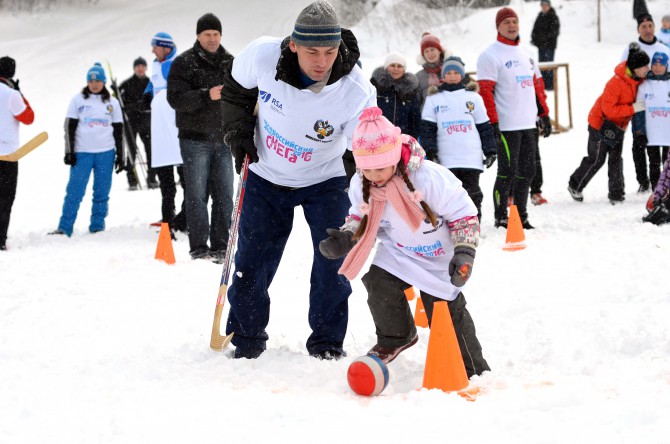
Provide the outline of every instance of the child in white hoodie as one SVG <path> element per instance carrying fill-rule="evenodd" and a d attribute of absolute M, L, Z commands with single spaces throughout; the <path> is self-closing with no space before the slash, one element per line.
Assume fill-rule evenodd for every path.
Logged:
<path fill-rule="evenodd" d="M 477 82 L 471 82 L 465 85 L 464 64 L 459 57 L 451 56 L 444 61 L 442 69 L 442 84 L 438 87 L 430 87 L 422 112 L 420 129 L 420 141 L 426 151 L 428 159 L 437 162 L 446 167 L 460 180 L 477 208 L 479 218 L 481 221 L 481 206 L 483 194 L 479 185 L 480 174 L 484 171 L 484 164 L 488 169 L 496 161 L 497 150 L 493 127 L 489 120 L 483 100 L 477 92 Z"/>
<path fill-rule="evenodd" d="M 349 197 L 352 205 L 344 225 L 339 229 L 328 229 L 329 237 L 320 243 L 320 250 L 324 256 L 334 259 L 347 255 L 339 272 L 350 280 L 355 278 L 365 263 L 377 239 L 380 241 L 370 269 L 362 278 L 368 292 L 368 304 L 376 327 L 377 343 L 368 353 L 388 363 L 418 340 L 415 324 L 404 290 L 414 285 L 419 288 L 430 324 L 434 301 L 447 300 L 468 377 L 490 370 L 476 335 L 474 323 L 466 307 L 466 302 L 461 290 L 470 277 L 479 237 L 479 223 L 474 205 L 459 181 L 449 170 L 432 162 L 423 162 L 424 151 L 413 138 L 403 134 L 383 116 L 379 108 L 371 107 L 363 111 L 353 137 L 353 155 L 361 175 L 353 176 L 349 189 Z"/>

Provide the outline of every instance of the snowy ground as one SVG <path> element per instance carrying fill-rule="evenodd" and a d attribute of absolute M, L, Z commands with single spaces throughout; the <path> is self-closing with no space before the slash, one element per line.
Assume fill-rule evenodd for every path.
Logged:
<path fill-rule="evenodd" d="M 474 404 L 442 391 L 420 390 L 429 331 L 420 331 L 420 342 L 390 365 L 391 383 L 379 398 L 360 398 L 349 391 L 345 374 L 350 361 L 374 344 L 374 330 L 361 281 L 353 282 L 350 323 L 345 347 L 351 358 L 327 363 L 306 356 L 308 272 L 311 265 L 306 225 L 300 213 L 272 289 L 273 304 L 268 351 L 256 360 L 231 360 L 229 353 L 214 353 L 207 346 L 222 267 L 189 259 L 186 236 L 174 243 L 177 264 L 170 266 L 154 259 L 158 231 L 147 226 L 161 216 L 159 190 L 128 192 L 125 177 L 115 175 L 106 232 L 90 236 L 86 230 L 90 209 L 90 193 L 85 198 L 72 239 L 45 236 L 57 225 L 68 173 L 62 162 L 62 123 L 69 98 L 84 86 L 86 69 L 95 61 L 110 60 L 120 81 L 131 74 L 131 61 L 139 55 L 151 59 L 149 40 L 156 31 L 171 32 L 181 51 L 193 45 L 196 19 L 209 10 L 222 17 L 224 45 L 237 54 L 249 39 L 262 34 L 287 35 L 305 0 L 228 2 L 202 1 L 191 6 L 181 2 L 101 0 L 98 5 L 39 14 L 0 15 L 0 54 L 16 57 L 22 90 L 36 111 L 36 123 L 21 130 L 22 141 L 46 129 L 51 140 L 20 163 L 19 188 L 10 226 L 8 250 L 0 255 L 0 443 L 69 442 L 83 443 L 210 442 L 360 442 L 372 439 L 388 442 L 548 442 L 668 443 L 667 416 L 670 409 L 670 295 L 664 273 L 670 250 L 670 228 L 640 223 L 648 194 L 637 195 L 628 133 L 625 152 L 626 204 L 613 208 L 607 201 L 606 171 L 601 171 L 585 191 L 585 203 L 574 203 L 564 188 L 586 149 L 586 115 L 628 42 L 637 38 L 630 2 L 605 1 L 602 12 L 602 42 L 597 44 L 595 2 L 554 0 L 563 27 L 556 60 L 570 63 L 574 129 L 541 141 L 548 205 L 530 209 L 531 222 L 539 228 L 526 233 L 528 249 L 512 253 L 502 251 L 506 232 L 492 228 L 492 202 L 486 190 L 482 239 L 472 279 L 465 293 L 492 372 L 474 380 L 484 391 Z M 382 0 L 379 13 L 353 28 L 360 40 L 365 71 L 371 73 L 389 50 L 400 50 L 413 62 L 422 26 L 404 33 L 393 0 Z M 474 71 L 477 55 L 495 38 L 494 9 L 481 11 L 456 23 L 428 27 Z M 527 41 L 540 5 L 512 0 L 521 18 L 522 38 Z M 670 9 L 668 0 L 648 3 L 657 23 Z M 491 169 L 482 176 L 482 189 L 491 190 L 495 173 Z M 567 108 L 561 108 L 561 123 L 567 126 Z"/>

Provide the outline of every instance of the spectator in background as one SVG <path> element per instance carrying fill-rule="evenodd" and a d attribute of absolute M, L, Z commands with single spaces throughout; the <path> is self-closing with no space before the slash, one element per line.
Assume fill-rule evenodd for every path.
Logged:
<path fill-rule="evenodd" d="M 439 39 L 429 32 L 424 32 L 421 39 L 420 44 L 421 53 L 418 59 L 418 63 L 422 65 L 422 69 L 416 73 L 419 83 L 419 87 L 422 94 L 422 98 L 421 107 L 427 95 L 428 88 L 431 86 L 438 86 L 440 83 L 441 72 L 444 59 L 452 54 L 444 49 Z"/>
<path fill-rule="evenodd" d="M 646 147 L 649 160 L 649 176 L 652 190 L 656 188 L 661 172 L 661 166 L 668 156 L 668 150 L 670 146 L 670 116 L 668 112 L 668 102 L 670 95 L 670 76 L 667 70 L 669 57 L 664 53 L 658 52 L 653 55 L 650 70 L 638 88 L 636 101 L 644 104 L 645 111 L 637 112 L 633 119 L 633 136 L 640 139 L 635 143 Z"/>
<path fill-rule="evenodd" d="M 560 32 L 560 22 L 558 17 L 549 0 L 541 0 L 541 10 L 534 24 L 531 35 L 531 44 L 538 47 L 538 58 L 539 62 L 549 62 L 554 61 L 555 53 L 557 45 L 557 39 Z M 542 73 L 545 85 L 545 90 L 554 90 L 554 74 L 553 70 L 544 70 Z"/>
<path fill-rule="evenodd" d="M 664 15 L 662 18 L 662 25 L 658 32 L 657 31 L 656 37 L 660 42 L 670 47 L 670 15 Z"/>
<path fill-rule="evenodd" d="M 480 176 L 484 169 L 492 166 L 497 156 L 497 148 L 493 128 L 489 121 L 486 108 L 478 90 L 477 82 L 472 81 L 466 85 L 464 80 L 465 76 L 464 64 L 459 57 L 451 56 L 446 59 L 443 65 L 442 76 L 443 83 L 438 87 L 430 87 L 423 109 L 421 127 L 421 143 L 426 152 L 426 158 L 447 167 L 461 182 L 477 209 L 477 217 L 481 220 L 481 206 L 483 194 L 479 185 Z"/>
<path fill-rule="evenodd" d="M 652 16 L 648 12 L 637 16 L 638 28 L 637 29 L 639 36 L 637 44 L 640 49 L 645 52 L 650 63 L 651 59 L 656 52 L 662 52 L 670 56 L 670 48 L 658 41 L 655 35 L 655 27 Z M 643 193 L 650 190 L 650 182 L 648 174 L 647 165 L 646 146 L 640 145 L 640 139 L 633 137 L 632 151 L 636 174 L 636 178 L 639 185 L 638 193 Z M 622 52 L 621 61 L 628 60 L 630 45 Z"/>
<path fill-rule="evenodd" d="M 536 120 L 539 115 L 544 130 L 543 134 L 545 138 L 551 134 L 552 126 L 549 118 L 543 79 L 531 50 L 520 45 L 518 16 L 513 9 L 506 7 L 499 10 L 496 15 L 497 41 L 484 50 L 480 55 L 477 62 L 477 76 L 481 95 L 486 106 L 488 116 L 493 126 L 497 145 L 498 170 L 493 192 L 495 213 L 494 227 L 507 227 L 508 219 L 507 209 L 508 199 L 513 185 L 513 198 L 524 228 L 529 229 L 534 228 L 528 221 L 527 205 L 530 183 L 535 174 L 535 168 L 537 147 L 536 138 Z"/>
<path fill-rule="evenodd" d="M 383 67 L 376 68 L 372 75 L 371 82 L 377 91 L 377 104 L 382 110 L 384 116 L 396 126 L 400 127 L 403 133 L 419 139 L 419 125 L 421 117 L 421 93 L 418 79 L 414 74 L 406 72 L 407 64 L 406 58 L 398 52 L 392 52 L 387 55 Z"/>
<path fill-rule="evenodd" d="M 644 105 L 636 102 L 638 86 L 644 79 L 649 69 L 649 56 L 632 42 L 627 61 L 618 64 L 614 70 L 614 75 L 606 84 L 603 92 L 596 100 L 588 115 L 588 130 L 589 134 L 587 150 L 587 156 L 583 158 L 579 166 L 569 178 L 568 190 L 572 198 L 579 202 L 583 202 L 583 190 L 608 159 L 608 197 L 612 205 L 623 203 L 625 197 L 622 152 L 624 133 L 633 115 L 637 112 L 644 111 Z"/>
<path fill-rule="evenodd" d="M 173 167 L 178 166 L 178 171 L 181 170 L 182 161 L 176 124 L 175 110 L 171 108 L 167 100 L 167 80 L 171 65 L 177 53 L 175 42 L 169 34 L 160 32 L 155 35 L 151 41 L 152 51 L 156 57 L 153 63 L 150 81 L 144 93 L 151 95 L 151 130 L 152 168 L 155 168 L 159 181 L 162 199 L 161 211 L 163 216 L 161 222 L 169 224 L 171 230 L 185 230 L 185 223 L 176 224 L 175 207 L 176 185 Z M 182 204 L 182 214 L 184 213 L 183 209 L 186 205 Z"/>
<path fill-rule="evenodd" d="M 34 113 L 30 105 L 20 92 L 18 79 L 14 79 L 16 66 L 15 59 L 4 55 L 0 60 L 0 155 L 7 155 L 13 153 L 20 147 L 19 138 L 19 124 L 31 125 L 34 120 Z M 11 211 L 16 193 L 18 178 L 18 162 L 12 162 L 0 161 L 0 251 L 6 250 L 6 241 Z"/>
<path fill-rule="evenodd" d="M 65 152 L 64 163 L 71 167 L 61 217 L 57 229 L 48 234 L 71 236 L 81 202 L 84 196 L 91 173 L 93 173 L 93 200 L 89 228 L 89 232 L 94 233 L 105 230 L 105 219 L 108 213 L 108 204 L 112 181 L 112 172 L 115 166 L 117 174 L 125 168 L 123 149 L 123 121 L 122 112 L 118 100 L 111 96 L 105 85 L 106 79 L 105 73 L 101 64 L 97 63 L 87 71 L 87 86 L 73 97 L 68 107 L 65 124 Z"/>
<path fill-rule="evenodd" d="M 233 57 L 220 43 L 222 27 L 220 20 L 209 12 L 198 19 L 196 27 L 197 39 L 193 47 L 178 56 L 172 65 L 168 79 L 167 99 L 176 112 L 176 123 L 178 128 L 185 183 L 185 197 L 190 253 L 193 259 L 209 259 L 217 263 L 222 263 L 226 254 L 229 235 L 229 227 L 232 210 L 233 178 L 233 164 L 230 150 L 223 140 L 221 104 L 221 93 L 224 70 Z M 211 224 L 208 212 L 208 194 L 212 196 Z"/>
<path fill-rule="evenodd" d="M 145 98 L 144 92 L 148 85 L 150 79 L 146 76 L 147 64 L 145 58 L 139 57 L 133 63 L 134 75 L 121 83 L 119 87 L 121 97 L 131 128 L 133 140 L 136 140 L 138 134 L 143 144 L 146 153 L 147 165 L 147 187 L 151 189 L 159 187 L 155 170 L 151 166 L 151 113 L 150 104 Z M 137 178 L 130 167 L 127 172 L 129 187 L 132 191 L 138 189 Z M 131 152 L 132 165 L 135 165 L 136 153 Z M 132 151 L 133 146 L 129 144 L 129 149 Z"/>

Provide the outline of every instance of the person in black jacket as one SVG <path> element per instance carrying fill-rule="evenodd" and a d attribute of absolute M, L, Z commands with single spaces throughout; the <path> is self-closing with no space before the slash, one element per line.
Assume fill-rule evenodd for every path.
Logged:
<path fill-rule="evenodd" d="M 147 63 L 144 58 L 138 57 L 133 63 L 134 75 L 121 83 L 119 87 L 120 93 L 127 116 L 130 124 L 133 137 L 135 139 L 139 136 L 144 146 L 147 160 L 147 185 L 149 189 L 158 188 L 158 184 L 156 172 L 151 166 L 151 114 L 150 103 L 147 101 L 144 93 L 150 80 L 146 75 L 147 67 Z M 138 187 L 136 176 L 132 173 L 132 168 L 128 168 L 127 175 L 130 190 L 136 190 Z M 134 165 L 137 154 L 133 151 L 133 147 L 131 144 L 128 148 L 132 152 L 128 153 L 131 160 L 131 164 Z"/>
<path fill-rule="evenodd" d="M 175 58 L 169 74 L 167 98 L 171 107 L 175 109 L 185 181 L 186 214 L 191 258 L 196 259 L 210 259 L 218 263 L 222 262 L 226 252 L 229 235 L 229 224 L 232 211 L 233 177 L 233 164 L 230 150 L 223 140 L 221 98 L 224 68 L 233 59 L 232 55 L 221 46 L 221 22 L 214 14 L 208 13 L 199 18 L 196 29 L 197 39 L 193 47 Z M 207 203 L 209 194 L 212 199 L 212 212 L 210 225 Z"/>
<path fill-rule="evenodd" d="M 396 126 L 400 127 L 403 134 L 407 134 L 417 139 L 419 138 L 419 128 L 421 117 L 421 92 L 418 79 L 414 74 L 406 72 L 406 59 L 401 53 L 391 52 L 385 59 L 384 66 L 375 69 L 370 80 L 377 91 L 377 106 L 381 109 L 384 116 Z"/>
<path fill-rule="evenodd" d="M 549 0 L 541 0 L 541 10 L 535 22 L 531 35 L 531 44 L 538 47 L 538 62 L 549 62 L 554 60 L 555 52 L 557 45 L 557 39 L 560 32 L 560 22 L 558 17 Z M 554 86 L 553 70 L 544 70 L 542 73 L 545 85 L 545 90 L 553 90 Z"/>

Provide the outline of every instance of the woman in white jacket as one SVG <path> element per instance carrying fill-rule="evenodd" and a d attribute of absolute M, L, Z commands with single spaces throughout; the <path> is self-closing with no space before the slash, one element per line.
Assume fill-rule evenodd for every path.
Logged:
<path fill-rule="evenodd" d="M 420 288 L 429 323 L 432 319 L 433 303 L 439 300 L 447 300 L 468 376 L 478 375 L 490 369 L 485 359 L 461 290 L 469 278 L 479 238 L 479 225 L 476 208 L 458 179 L 447 169 L 432 162 L 422 162 L 425 152 L 413 138 L 403 134 L 383 116 L 379 108 L 372 107 L 363 111 L 353 139 L 353 154 L 363 179 L 353 176 L 349 190 L 351 204 L 350 213 L 341 229 L 328 229 L 329 238 L 320 243 L 321 254 L 332 259 L 347 256 L 339 272 L 350 280 L 354 279 L 365 263 L 377 238 L 380 242 L 370 269 L 362 278 L 368 292 L 368 302 L 377 332 L 377 344 L 367 353 L 378 357 L 387 363 L 393 360 L 400 352 L 416 343 L 418 339 L 413 317 L 404 290 L 414 285 Z"/>

